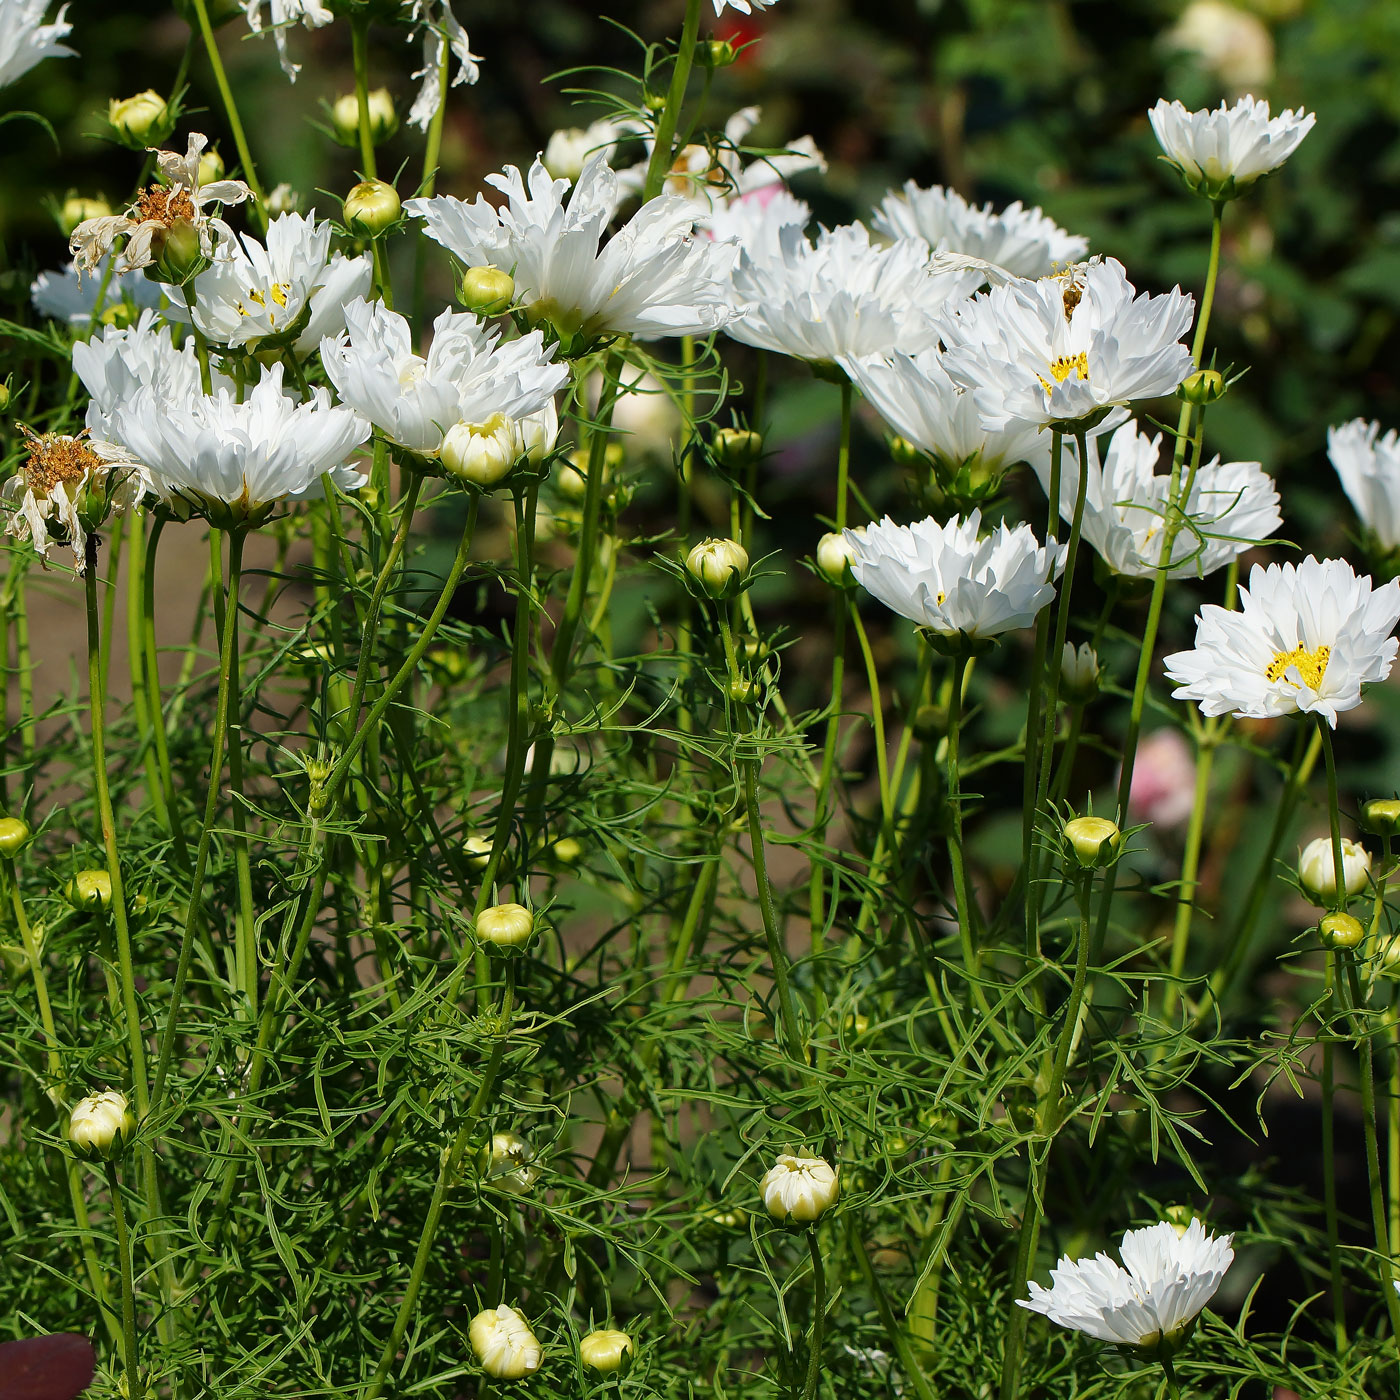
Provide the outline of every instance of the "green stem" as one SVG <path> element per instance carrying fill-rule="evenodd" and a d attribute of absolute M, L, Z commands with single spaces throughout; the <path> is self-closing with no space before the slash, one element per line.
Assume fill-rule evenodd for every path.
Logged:
<path fill-rule="evenodd" d="M 164 516 L 157 514 L 154 519 L 142 562 L 142 642 L 148 702 L 148 715 L 165 803 L 165 810 L 177 860 L 184 871 L 191 870 L 189 850 L 179 813 L 174 789 L 159 671 L 155 621 L 155 576 L 157 549 L 166 523 Z"/>
<path fill-rule="evenodd" d="M 11 904 L 34 985 L 37 1006 L 45 1039 L 48 1082 L 46 1090 L 51 1099 L 57 1101 L 63 1098 L 63 1079 L 60 1049 L 48 988 L 41 945 L 27 917 L 21 894 L 18 872 L 11 857 L 5 856 L 0 862 L 10 887 Z"/>
<path fill-rule="evenodd" d="M 228 657 L 228 671 L 220 680 L 227 683 L 226 737 L 238 904 L 236 935 L 236 963 L 238 987 L 245 1000 L 249 1020 L 256 1019 L 259 994 L 259 973 L 256 924 L 251 877 L 251 862 L 244 801 L 239 645 L 238 641 L 243 547 L 247 530 L 240 528 L 228 531 L 228 575 L 224 616 L 225 642 L 221 652 Z"/>
<path fill-rule="evenodd" d="M 1334 1097 L 1335 1086 L 1334 1042 L 1325 1025 L 1322 1031 L 1322 1106 L 1321 1147 L 1323 1175 L 1325 1220 L 1328 1246 L 1328 1259 L 1334 1323 L 1333 1331 L 1336 1350 L 1340 1354 L 1347 1346 L 1344 1285 L 1342 1275 L 1336 1186 Z M 1330 951 L 1326 955 L 1326 994 L 1329 1005 L 1335 990 L 1335 954 Z"/>
<path fill-rule="evenodd" d="M 354 13 L 351 18 L 352 55 L 358 111 L 358 135 L 363 177 L 367 180 L 377 179 L 377 171 L 368 100 L 368 18 Z M 443 91 L 444 105 L 446 92 L 445 87 Z"/>
<path fill-rule="evenodd" d="M 974 906 L 965 868 L 960 778 L 960 743 L 964 679 L 970 659 L 966 653 L 957 656 L 954 662 L 947 712 L 946 759 L 946 786 L 948 807 L 952 830 L 948 846 L 952 869 L 959 935 L 963 959 L 971 988 L 976 988 L 977 956 L 973 926 Z"/>
<path fill-rule="evenodd" d="M 254 202 L 253 218 L 261 225 L 266 226 L 264 196 L 258 180 L 237 107 L 220 54 L 205 0 L 194 0 L 198 24 L 234 140 L 245 181 L 253 192 Z"/>
<path fill-rule="evenodd" d="M 693 64 L 698 36 L 701 0 L 687 0 L 682 32 L 665 104 L 658 118 L 643 190 L 643 201 L 649 201 L 661 192 L 673 161 L 673 143 Z"/>
<path fill-rule="evenodd" d="M 1169 966 L 1170 979 L 1164 992 L 1162 1015 L 1165 1021 L 1170 1021 L 1181 996 L 1181 981 L 1184 971 L 1197 886 L 1197 880 L 1215 750 L 1214 734 L 1199 739 L 1193 805 L 1188 827 L 1175 915 Z"/>
<path fill-rule="evenodd" d="M 134 1292 L 133 1257 L 118 1171 L 115 1162 L 108 1162 L 107 1172 L 120 1267 L 124 1369 L 126 1374 L 126 1395 L 133 1400 L 141 1400 L 145 1393 L 139 1363 Z"/>
<path fill-rule="evenodd" d="M 806 1382 L 803 1394 L 804 1400 L 815 1400 L 820 1376 L 822 1345 L 826 1305 L 826 1289 L 825 1274 L 816 1223 L 807 1229 L 808 1244 L 813 1274 L 813 1310 Z"/>

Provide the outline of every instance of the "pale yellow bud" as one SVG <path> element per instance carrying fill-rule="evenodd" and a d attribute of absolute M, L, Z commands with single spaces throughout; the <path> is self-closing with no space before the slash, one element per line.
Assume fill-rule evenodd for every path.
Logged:
<path fill-rule="evenodd" d="M 617 1329 L 602 1329 L 591 1332 L 581 1339 L 579 1349 L 580 1360 L 587 1366 L 599 1372 L 613 1372 L 620 1369 L 633 1352 L 633 1342 L 629 1335 Z"/>
<path fill-rule="evenodd" d="M 1071 819 L 1064 824 L 1064 837 L 1080 866 L 1087 869 L 1103 867 L 1111 862 L 1121 842 L 1121 831 L 1115 822 L 1101 817 L 1085 816 Z"/>
<path fill-rule="evenodd" d="M 78 910 L 94 910 L 109 908 L 112 897 L 112 886 L 110 874 L 107 870 L 91 869 L 78 872 L 69 880 L 65 892 L 70 904 Z"/>
<path fill-rule="evenodd" d="M 444 436 L 440 459 L 445 469 L 454 476 L 471 485 L 484 489 L 497 485 L 509 476 L 522 454 L 522 445 L 514 422 L 498 411 L 481 423 L 457 423 Z"/>
<path fill-rule="evenodd" d="M 67 1134 L 68 1139 L 77 1154 L 89 1159 L 109 1159 L 118 1156 L 136 1127 L 126 1096 L 119 1091 L 108 1089 L 81 1099 L 71 1112 Z"/>
<path fill-rule="evenodd" d="M 159 144 L 168 137 L 174 126 L 167 102 L 158 92 L 149 89 L 131 97 L 109 100 L 109 123 L 118 139 L 135 150 Z"/>
<path fill-rule="evenodd" d="M 818 1157 L 800 1157 L 784 1153 L 762 1179 L 760 1190 L 766 1208 L 776 1220 L 803 1223 L 815 1221 L 836 1201 L 839 1191 L 838 1172 L 825 1159 Z"/>
<path fill-rule="evenodd" d="M 835 587 L 844 587 L 853 581 L 851 566 L 855 558 L 855 550 L 842 532 L 829 532 L 821 537 L 816 548 L 815 557 L 818 571 L 826 582 Z"/>
<path fill-rule="evenodd" d="M 1379 835 L 1393 835 L 1400 831 L 1400 800 L 1393 799 L 1374 799 L 1363 805 L 1362 812 L 1362 820 L 1367 829 Z"/>
<path fill-rule="evenodd" d="M 718 464 L 730 470 L 743 469 L 758 461 L 763 451 L 764 440 L 760 432 L 750 429 L 728 427 L 719 429 L 715 434 L 712 445 L 712 452 Z"/>
<path fill-rule="evenodd" d="M 463 845 L 468 867 L 477 870 L 484 870 L 488 864 L 493 845 L 491 839 L 478 835 L 472 835 L 465 838 Z"/>
<path fill-rule="evenodd" d="M 57 218 L 59 226 L 65 237 L 69 237 L 78 225 L 89 220 L 107 217 L 113 213 L 110 206 L 104 199 L 75 196 L 69 196 L 60 207 Z"/>
<path fill-rule="evenodd" d="M 402 208 L 401 200 L 393 186 L 383 181 L 375 179 L 363 181 L 352 188 L 344 202 L 344 221 L 352 231 L 371 237 L 379 235 L 396 224 L 401 216 Z"/>
<path fill-rule="evenodd" d="M 367 93 L 368 122 L 371 144 L 378 145 L 394 134 L 398 126 L 398 119 L 392 97 L 387 88 L 382 87 Z M 332 124 L 336 138 L 342 144 L 353 148 L 359 144 L 360 116 L 357 93 L 348 93 L 337 98 L 332 107 Z"/>
<path fill-rule="evenodd" d="M 1312 840 L 1301 852 L 1298 865 L 1299 880 L 1309 897 L 1318 905 L 1325 906 L 1336 898 L 1337 890 L 1332 839 L 1328 836 Z M 1367 887 L 1372 861 L 1369 852 L 1358 841 L 1343 837 L 1340 843 L 1346 896 L 1356 895 Z"/>
<path fill-rule="evenodd" d="M 490 907 L 483 911 L 476 921 L 476 931 L 478 938 L 498 949 L 518 948 L 528 944 L 534 934 L 534 917 L 530 910 L 517 903 L 508 903 Z"/>
<path fill-rule="evenodd" d="M 1350 914 L 1342 912 L 1334 912 L 1326 915 L 1319 923 L 1319 935 L 1325 947 L 1336 949 L 1353 949 L 1359 946 L 1365 937 L 1365 930 L 1360 921 Z"/>
<path fill-rule="evenodd" d="M 468 1333 L 469 1342 L 483 1370 L 491 1377 L 502 1380 L 518 1380 L 537 1371 L 542 1363 L 543 1354 L 539 1343 L 523 1316 L 511 1307 L 503 1305 L 485 1310 L 472 1318 Z"/>
<path fill-rule="evenodd" d="M 11 860 L 29 840 L 31 833 L 28 824 L 18 817 L 0 818 L 0 856 Z"/>
<path fill-rule="evenodd" d="M 514 1132 L 505 1131 L 494 1134 L 489 1145 L 483 1148 L 480 1155 L 481 1176 L 492 1185 L 513 1194 L 524 1194 L 532 1188 L 539 1176 L 539 1169 L 534 1164 L 534 1152 L 527 1140 Z"/>
<path fill-rule="evenodd" d="M 223 178 L 225 174 L 225 164 L 217 149 L 210 148 L 200 156 L 197 171 L 197 177 L 200 185 L 210 184 Z"/>
<path fill-rule="evenodd" d="M 489 265 L 469 267 L 462 277 L 459 289 L 459 299 L 466 309 L 480 316 L 494 316 L 505 312 L 514 300 L 515 282 L 510 273 Z"/>
<path fill-rule="evenodd" d="M 691 576 L 711 598 L 718 600 L 733 597 L 739 592 L 749 568 L 749 557 L 742 545 L 733 540 L 710 538 L 696 545 L 687 556 L 686 568 Z"/>

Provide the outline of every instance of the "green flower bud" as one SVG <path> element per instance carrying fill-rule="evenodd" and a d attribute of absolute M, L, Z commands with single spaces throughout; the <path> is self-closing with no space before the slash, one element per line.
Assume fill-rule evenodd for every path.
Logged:
<path fill-rule="evenodd" d="M 1190 1207 L 1182 1205 L 1170 1205 L 1164 1211 L 1164 1222 L 1171 1224 L 1178 1237 L 1183 1237 L 1195 1218 L 1195 1213 Z"/>
<path fill-rule="evenodd" d="M 484 870 L 489 862 L 493 844 L 491 839 L 478 835 L 472 835 L 465 838 L 463 845 L 468 867 L 477 870 Z"/>
<path fill-rule="evenodd" d="M 530 910 L 517 903 L 508 903 L 490 907 L 483 911 L 476 921 L 476 933 L 478 938 L 498 952 L 522 948 L 532 940 L 534 932 L 534 917 Z"/>
<path fill-rule="evenodd" d="M 756 430 L 728 427 L 716 431 L 712 443 L 712 454 L 719 465 L 731 471 L 745 469 L 759 459 L 763 451 L 764 439 Z"/>
<path fill-rule="evenodd" d="M 552 848 L 555 858 L 564 864 L 572 866 L 577 863 L 583 854 L 583 846 L 577 839 L 570 837 L 565 837 L 556 842 Z"/>
<path fill-rule="evenodd" d="M 1327 915 L 1320 921 L 1319 932 L 1322 943 L 1326 947 L 1334 949 L 1353 949 L 1359 946 L 1365 936 L 1364 926 L 1352 915 L 1340 912 L 1334 912 Z"/>
<path fill-rule="evenodd" d="M 393 186 L 383 181 L 375 179 L 363 181 L 352 188 L 345 199 L 343 212 L 346 225 L 353 232 L 370 237 L 378 236 L 398 224 L 402 211 L 401 200 Z"/>
<path fill-rule="evenodd" d="M 112 209 L 106 201 L 100 198 L 89 198 L 74 195 L 68 197 L 60 207 L 57 216 L 58 225 L 65 237 L 69 237 L 80 224 L 88 220 L 107 217 L 112 214 Z"/>
<path fill-rule="evenodd" d="M 685 564 L 686 570 L 708 596 L 716 600 L 731 598 L 741 591 L 749 568 L 749 556 L 740 544 L 732 540 L 711 538 L 699 543 L 689 552 Z"/>
<path fill-rule="evenodd" d="M 151 241 L 151 248 L 154 255 L 153 269 L 157 280 L 174 285 L 184 285 L 207 267 L 208 263 L 202 252 L 199 231 L 188 219 L 177 219 L 168 226 L 154 231 Z"/>
<path fill-rule="evenodd" d="M 112 896 L 112 886 L 110 874 L 107 870 L 90 869 L 76 872 L 65 887 L 65 896 L 74 909 L 87 911 L 104 910 L 110 907 Z"/>
<path fill-rule="evenodd" d="M 740 676 L 735 678 L 729 683 L 727 691 L 730 700 L 736 704 L 745 705 L 755 704 L 761 696 L 761 686 L 757 681 Z"/>
<path fill-rule="evenodd" d="M 539 1176 L 539 1168 L 534 1165 L 534 1152 L 528 1141 L 514 1132 L 504 1131 L 493 1134 L 490 1143 L 482 1148 L 477 1159 L 481 1177 L 497 1188 L 519 1195 L 531 1190 Z"/>
<path fill-rule="evenodd" d="M 727 40 L 712 40 L 701 42 L 698 48 L 698 56 L 704 65 L 711 68 L 720 68 L 732 65 L 738 56 L 733 44 Z"/>
<path fill-rule="evenodd" d="M 898 436 L 892 436 L 889 440 L 888 445 L 891 456 L 895 463 L 905 466 L 914 466 L 926 462 L 925 454 L 906 439 Z"/>
<path fill-rule="evenodd" d="M 14 817 L 0 818 L 0 856 L 12 860 L 29 840 L 31 835 L 30 827 L 22 819 Z"/>
<path fill-rule="evenodd" d="M 1368 830 L 1378 835 L 1393 835 L 1400 831 L 1400 799 L 1374 799 L 1364 804 L 1361 814 L 1363 823 Z"/>
<path fill-rule="evenodd" d="M 394 134 L 399 124 L 392 97 L 387 88 L 381 87 L 366 94 L 371 145 L 379 145 Z M 337 98 L 331 109 L 332 126 L 336 140 L 346 147 L 357 147 L 359 143 L 360 117 L 357 93 L 348 93 Z"/>
<path fill-rule="evenodd" d="M 135 1118 L 130 1111 L 126 1096 L 118 1091 L 109 1089 L 82 1099 L 72 1110 L 66 1135 L 76 1154 L 88 1160 L 113 1160 L 119 1157 L 136 1128 Z"/>
<path fill-rule="evenodd" d="M 130 148 L 138 150 L 161 145 L 170 135 L 174 128 L 174 118 L 165 99 L 158 92 L 149 89 L 126 99 L 113 99 L 109 101 L 108 121 L 117 139 Z"/>
<path fill-rule="evenodd" d="M 1102 817 L 1084 816 L 1071 819 L 1064 824 L 1063 834 L 1079 865 L 1085 869 L 1101 868 L 1111 863 L 1121 843 L 1121 831 L 1115 822 Z"/>
<path fill-rule="evenodd" d="M 200 156 L 198 165 L 197 176 L 200 185 L 210 184 L 223 178 L 226 172 L 224 161 L 217 149 L 209 148 Z"/>
<path fill-rule="evenodd" d="M 834 587 L 847 587 L 853 583 L 852 564 L 855 558 L 855 551 L 842 532 L 830 532 L 820 537 L 815 554 L 817 569 L 823 579 Z"/>
<path fill-rule="evenodd" d="M 469 267 L 462 277 L 459 289 L 459 300 L 466 309 L 482 317 L 496 316 L 508 310 L 514 300 L 515 290 L 514 278 L 507 272 L 490 265 Z"/>
<path fill-rule="evenodd" d="M 913 718 L 914 734 L 923 742 L 936 742 L 942 738 L 947 731 L 948 713 L 946 706 L 932 704 L 926 704 L 918 706 Z"/>
<path fill-rule="evenodd" d="M 580 1361 L 586 1366 L 598 1372 L 608 1373 L 622 1370 L 624 1374 L 633 1352 L 633 1342 L 629 1335 L 616 1329 L 601 1329 L 591 1332 L 581 1339 L 579 1346 Z"/>
<path fill-rule="evenodd" d="M 1203 406 L 1214 402 L 1224 395 L 1227 387 L 1222 374 L 1214 369 L 1196 370 L 1179 386 L 1178 395 L 1183 401 L 1196 406 Z"/>

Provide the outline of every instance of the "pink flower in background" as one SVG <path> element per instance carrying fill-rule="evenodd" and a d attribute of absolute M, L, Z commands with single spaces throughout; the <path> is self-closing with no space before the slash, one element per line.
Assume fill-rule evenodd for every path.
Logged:
<path fill-rule="evenodd" d="M 1149 822 L 1156 826 L 1169 828 L 1181 825 L 1189 818 L 1193 806 L 1196 764 L 1189 745 L 1178 730 L 1164 727 L 1154 731 L 1141 741 L 1134 766 L 1129 797 L 1129 815 L 1132 820 Z"/>

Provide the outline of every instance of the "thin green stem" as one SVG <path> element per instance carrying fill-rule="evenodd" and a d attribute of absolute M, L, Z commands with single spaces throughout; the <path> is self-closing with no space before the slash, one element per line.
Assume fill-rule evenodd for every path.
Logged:
<path fill-rule="evenodd" d="M 813 1307 L 806 1382 L 803 1392 L 804 1400 L 815 1400 L 820 1376 L 823 1336 L 826 1306 L 826 1280 L 817 1227 L 815 1223 L 808 1228 L 807 1237 L 813 1275 Z"/>
<path fill-rule="evenodd" d="M 193 0 L 200 31 L 235 143 L 244 179 L 254 194 L 253 218 L 265 228 L 266 222 L 264 197 L 257 175 L 238 110 L 221 57 L 205 0 Z"/>
<path fill-rule="evenodd" d="M 699 0 L 687 0 L 682 32 L 675 60 L 665 104 L 657 120 L 653 144 L 643 188 L 643 202 L 648 201 L 661 193 L 666 177 L 672 166 L 674 138 L 685 98 L 697 44 L 701 4 Z"/>
<path fill-rule="evenodd" d="M 123 1355 L 126 1378 L 126 1394 L 133 1400 L 142 1400 L 145 1390 L 140 1368 L 137 1335 L 132 1248 L 122 1196 L 122 1189 L 116 1162 L 109 1162 L 106 1169 L 118 1252 L 121 1284 Z"/>
<path fill-rule="evenodd" d="M 1335 1047 L 1330 1031 L 1322 1029 L 1322 1104 L 1321 1149 L 1323 1174 L 1325 1223 L 1328 1246 L 1328 1261 L 1333 1312 L 1333 1333 L 1336 1350 L 1341 1353 L 1347 1345 L 1347 1330 L 1345 1312 L 1345 1293 L 1342 1272 L 1336 1182 L 1335 1141 Z M 1326 957 L 1325 991 L 1329 1006 L 1335 990 L 1335 954 L 1328 950 Z"/>
<path fill-rule="evenodd" d="M 1164 1020 L 1170 1021 L 1179 1001 L 1190 933 L 1216 744 L 1212 735 L 1199 739 L 1193 805 L 1188 826 L 1175 914 L 1169 965 L 1170 980 L 1164 990 L 1162 1013 Z"/>
<path fill-rule="evenodd" d="M 362 173 L 366 181 L 378 178 L 369 108 L 368 65 L 368 19 L 361 14 L 352 14 L 350 23 L 352 42 L 352 55 L 357 103 L 358 134 Z"/>
<path fill-rule="evenodd" d="M 142 561 L 142 643 L 148 703 L 148 715 L 165 803 L 165 811 L 177 861 L 186 873 L 191 869 L 188 845 L 178 811 L 173 780 L 159 671 L 155 621 L 155 586 L 157 550 L 167 520 L 158 513 L 154 518 Z"/>

